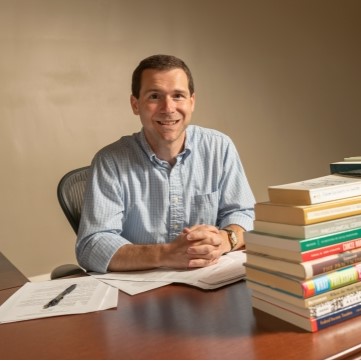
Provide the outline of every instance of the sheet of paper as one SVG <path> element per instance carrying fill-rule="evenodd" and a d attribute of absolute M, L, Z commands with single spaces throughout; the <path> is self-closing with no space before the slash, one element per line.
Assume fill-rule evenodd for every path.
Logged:
<path fill-rule="evenodd" d="M 122 282 L 113 283 L 112 285 L 129 294 L 134 294 L 146 291 L 155 287 L 150 286 L 152 282 L 157 283 L 156 287 L 160 287 L 162 283 L 166 284 L 175 283 L 183 283 L 206 289 L 214 289 L 245 278 L 245 268 L 244 263 L 246 260 L 246 253 L 242 251 L 235 251 L 227 254 L 221 257 L 218 263 L 215 265 L 203 268 L 184 270 L 163 269 L 163 268 L 144 271 L 118 272 L 112 272 L 104 274 L 100 274 L 92 272 L 89 274 L 94 277 L 105 282 L 110 280 Z"/>
<path fill-rule="evenodd" d="M 151 290 L 161 287 L 165 286 L 171 283 L 172 282 L 164 282 L 148 281 L 144 282 L 140 281 L 127 281 L 119 280 L 105 279 L 101 279 L 101 281 L 119 289 L 120 290 L 130 295 L 133 295 Z"/>
<path fill-rule="evenodd" d="M 71 278 L 32 283 L 28 282 L 10 297 L 4 304 L 0 306 L 0 323 L 12 322 L 40 318 L 72 314 L 77 314 L 102 310 L 117 307 L 118 299 L 118 289 L 99 281 L 92 277 L 80 277 L 76 278 Z M 63 291 L 72 284 L 77 284 L 76 288 L 69 294 L 66 295 L 57 305 L 44 309 L 44 305 Z"/>

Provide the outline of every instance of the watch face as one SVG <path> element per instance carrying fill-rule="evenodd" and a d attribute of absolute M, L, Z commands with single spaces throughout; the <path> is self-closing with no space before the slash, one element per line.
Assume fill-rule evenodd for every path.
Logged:
<path fill-rule="evenodd" d="M 224 228 L 223 230 L 225 230 L 227 232 L 229 241 L 231 245 L 231 250 L 233 250 L 238 243 L 238 240 L 236 234 L 233 230 Z"/>
<path fill-rule="evenodd" d="M 237 243 L 238 242 L 235 232 L 231 231 L 233 232 L 230 232 L 230 238 L 233 246 L 235 246 Z"/>

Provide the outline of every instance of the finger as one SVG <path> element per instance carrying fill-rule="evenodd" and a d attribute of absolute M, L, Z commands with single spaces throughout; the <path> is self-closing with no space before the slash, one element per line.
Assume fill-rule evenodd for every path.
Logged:
<path fill-rule="evenodd" d="M 198 227 L 197 226 L 197 230 L 209 231 L 210 232 L 216 233 L 220 233 L 219 227 L 218 229 L 216 226 L 203 224 Z"/>
<path fill-rule="evenodd" d="M 188 248 L 187 250 L 187 254 L 196 255 L 207 255 L 214 251 L 214 247 L 203 245 L 199 245 L 201 246 L 193 246 Z"/>
<path fill-rule="evenodd" d="M 210 266 L 218 263 L 218 258 L 210 260 L 202 259 L 191 259 L 188 264 L 188 268 L 200 268 Z"/>
<path fill-rule="evenodd" d="M 211 255 L 212 258 L 219 257 L 222 253 L 220 249 L 220 245 L 209 245 L 202 243 L 200 244 L 192 244 L 192 246 L 187 248 L 186 253 L 189 255 L 195 255 L 202 256 L 203 259 L 205 255 L 208 259 L 209 258 L 207 255 Z"/>
<path fill-rule="evenodd" d="M 192 246 L 204 245 L 219 246 L 222 242 L 222 238 L 221 236 L 217 234 L 217 235 L 212 232 L 198 231 L 194 231 L 186 235 L 187 240 L 192 242 Z"/>
<path fill-rule="evenodd" d="M 195 225 L 194 225 L 190 227 L 185 227 L 183 230 L 183 232 L 188 233 L 192 232 L 197 229 L 200 229 L 206 225 L 201 224 L 203 225 L 197 225 L 199 224 Z"/>
<path fill-rule="evenodd" d="M 220 230 L 216 226 L 204 224 L 197 224 L 199 225 L 194 225 L 191 227 L 185 227 L 183 231 L 186 231 L 186 233 L 192 232 L 196 230 L 201 231 L 208 231 L 216 233 L 220 233 Z"/>

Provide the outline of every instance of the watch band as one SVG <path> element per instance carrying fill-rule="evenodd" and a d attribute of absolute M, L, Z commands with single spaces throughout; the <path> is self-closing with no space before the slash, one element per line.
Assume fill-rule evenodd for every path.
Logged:
<path fill-rule="evenodd" d="M 238 243 L 238 239 L 236 233 L 232 229 L 224 228 L 222 229 L 227 232 L 229 243 L 230 241 L 231 248 L 230 252 L 231 251 L 236 247 Z"/>

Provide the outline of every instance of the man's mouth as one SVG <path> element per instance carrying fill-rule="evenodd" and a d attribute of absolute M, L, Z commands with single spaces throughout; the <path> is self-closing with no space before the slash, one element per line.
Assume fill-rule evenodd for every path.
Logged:
<path fill-rule="evenodd" d="M 170 121 L 157 121 L 158 124 L 162 125 L 171 126 L 176 124 L 180 121 L 178 120 L 174 120 Z"/>

